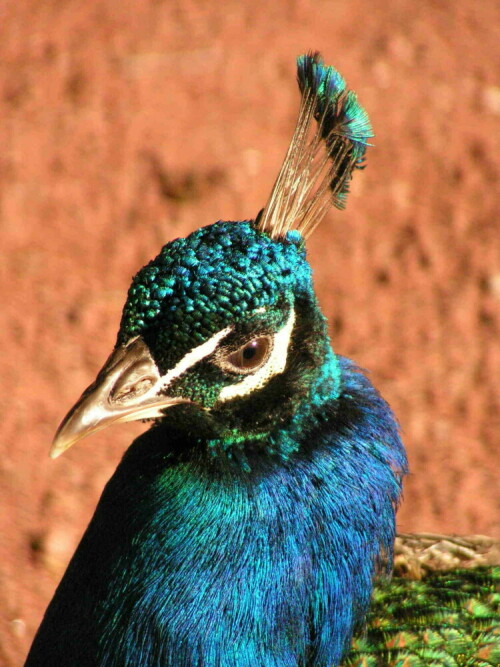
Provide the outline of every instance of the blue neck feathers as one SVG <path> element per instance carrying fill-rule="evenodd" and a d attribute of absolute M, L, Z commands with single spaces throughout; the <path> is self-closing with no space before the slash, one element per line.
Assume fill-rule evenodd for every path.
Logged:
<path fill-rule="evenodd" d="M 324 369 L 312 409 L 298 413 L 300 428 L 289 430 L 301 434 L 299 446 L 277 465 L 271 455 L 258 447 L 248 455 L 248 467 L 237 466 L 232 460 L 212 457 L 205 451 L 182 457 L 190 444 L 166 424 L 156 425 L 133 443 L 104 491 L 95 514 L 46 615 L 44 639 L 55 665 L 61 655 L 68 665 L 68 653 L 75 652 L 75 664 L 195 666 L 212 667 L 310 665 L 326 667 L 339 662 L 368 607 L 375 571 L 390 567 L 394 534 L 394 516 L 406 461 L 392 412 L 363 374 L 347 359 L 335 358 Z M 50 627 L 58 628 L 58 638 L 50 638 Z M 337 399 L 327 398 L 337 384 Z M 62 614 L 66 622 L 56 623 Z"/>

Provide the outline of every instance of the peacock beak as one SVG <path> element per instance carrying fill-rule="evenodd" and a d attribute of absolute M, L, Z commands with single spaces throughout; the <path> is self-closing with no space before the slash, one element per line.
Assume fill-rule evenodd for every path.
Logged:
<path fill-rule="evenodd" d="M 114 423 L 157 418 L 162 417 L 165 409 L 180 403 L 190 403 L 188 399 L 167 396 L 159 392 L 162 384 L 159 372 L 147 346 L 142 339 L 138 337 L 115 349 L 98 375 L 94 383 L 88 387 L 60 424 L 53 441 L 50 453 L 51 458 L 56 458 L 76 442 Z"/>

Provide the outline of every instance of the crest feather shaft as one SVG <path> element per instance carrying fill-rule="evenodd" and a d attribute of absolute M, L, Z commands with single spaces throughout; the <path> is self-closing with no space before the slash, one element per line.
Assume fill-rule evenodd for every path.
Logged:
<path fill-rule="evenodd" d="M 297 59 L 298 83 L 302 95 L 298 118 L 294 133 L 284 161 L 268 201 L 257 221 L 258 228 L 275 239 L 283 238 L 290 229 L 297 229 L 306 240 L 321 221 L 331 205 L 344 209 L 353 169 L 362 168 L 369 137 L 374 136 L 367 113 L 360 105 L 354 92 L 347 89 L 344 79 L 334 68 L 325 66 L 319 54 L 312 52 Z"/>

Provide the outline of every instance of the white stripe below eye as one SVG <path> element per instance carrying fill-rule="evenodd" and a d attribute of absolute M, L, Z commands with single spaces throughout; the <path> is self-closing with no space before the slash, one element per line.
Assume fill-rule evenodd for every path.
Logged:
<path fill-rule="evenodd" d="M 237 383 L 224 387 L 221 391 L 218 398 L 219 401 L 226 401 L 236 397 L 246 396 L 255 390 L 265 385 L 272 377 L 283 372 L 286 366 L 289 344 L 295 320 L 295 313 L 292 307 L 288 320 L 285 325 L 274 336 L 272 352 L 266 363 L 254 373 L 246 376 L 243 380 Z"/>

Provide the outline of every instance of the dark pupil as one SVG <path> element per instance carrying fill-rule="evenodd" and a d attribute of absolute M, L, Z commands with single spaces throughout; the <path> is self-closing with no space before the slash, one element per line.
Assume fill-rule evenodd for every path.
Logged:
<path fill-rule="evenodd" d="M 256 341 L 252 341 L 248 346 L 244 348 L 242 355 L 244 360 L 249 360 L 253 359 L 256 353 L 257 349 L 258 342 Z"/>
<path fill-rule="evenodd" d="M 232 366 L 238 369 L 245 370 L 253 370 L 260 366 L 266 359 L 269 349 L 269 339 L 265 335 L 248 342 L 238 350 L 229 355 L 227 359 Z"/>

